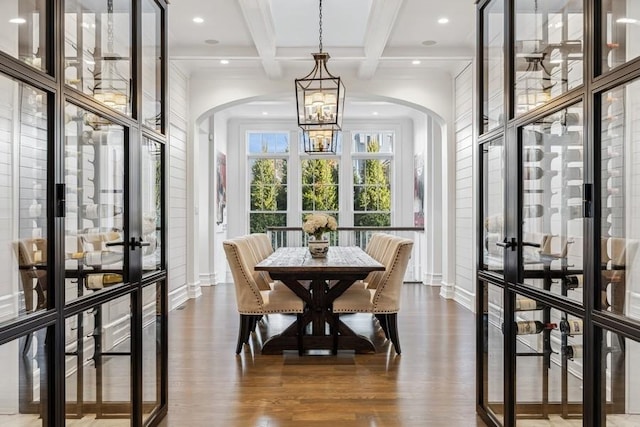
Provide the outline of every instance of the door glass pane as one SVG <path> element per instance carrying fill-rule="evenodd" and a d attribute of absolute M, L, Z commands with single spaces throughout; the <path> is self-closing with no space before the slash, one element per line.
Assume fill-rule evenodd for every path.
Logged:
<path fill-rule="evenodd" d="M 564 296 L 582 303 L 583 241 L 583 228 L 582 195 L 584 165 L 583 160 L 583 107 L 581 103 L 552 114 L 522 128 L 522 148 L 521 152 L 522 184 L 522 254 L 523 283 Z"/>
<path fill-rule="evenodd" d="M 126 295 L 66 319 L 65 330 L 66 414 L 67 423 L 71 423 L 76 419 L 92 421 L 91 425 L 120 426 L 129 426 L 131 417 L 131 313 L 130 296 Z"/>
<path fill-rule="evenodd" d="M 602 37 L 601 41 L 602 45 L 602 71 L 606 72 L 635 58 L 640 57 L 640 3 L 635 0 L 601 0 L 602 8 Z"/>
<path fill-rule="evenodd" d="M 67 302 L 89 292 L 94 292 L 123 282 L 124 242 L 125 153 L 124 128 L 72 104 L 67 104 L 65 110 L 65 183 L 66 187 L 65 236 L 65 285 Z"/>
<path fill-rule="evenodd" d="M 65 61 L 65 83 L 70 86 L 93 97 L 100 102 L 124 114 L 131 115 L 131 93 L 132 89 L 131 56 L 132 39 L 131 34 L 131 0 L 107 0 L 100 2 L 90 2 L 78 0 L 66 0 L 65 5 L 65 45 L 64 49 Z"/>
<path fill-rule="evenodd" d="M 20 60 L 42 71 L 47 71 L 46 59 L 48 54 L 47 35 L 47 23 L 50 17 L 47 16 L 47 0 L 5 0 L 0 3 L 2 10 L 2 15 L 0 29 L 0 50 L 7 54 Z"/>
<path fill-rule="evenodd" d="M 163 145 L 144 137 L 142 149 L 142 167 L 141 171 L 142 189 L 142 234 L 143 268 L 144 272 L 153 272 L 161 269 L 161 256 L 162 242 L 161 227 L 162 209 Z"/>
<path fill-rule="evenodd" d="M 352 133 L 353 138 L 352 151 L 355 153 L 385 153 L 389 154 L 393 152 L 394 139 L 395 133 L 392 131 L 370 132 L 360 131 Z"/>
<path fill-rule="evenodd" d="M 503 219 L 504 209 L 504 188 L 505 184 L 504 175 L 504 147 L 502 138 L 483 145 L 482 158 L 482 192 L 483 238 L 483 264 L 482 269 L 503 272 L 503 248 L 496 244 L 504 241 L 504 223 Z"/>
<path fill-rule="evenodd" d="M 583 322 L 555 309 L 551 309 L 540 302 L 522 295 L 516 295 L 516 309 L 514 316 L 516 335 L 516 424 L 524 426 L 533 425 L 531 419 L 549 420 L 547 425 L 560 425 L 567 418 L 580 419 L 583 413 L 582 402 L 583 377 L 582 366 L 582 329 L 575 327 L 576 322 Z M 576 425 L 582 425 L 577 420 Z"/>
<path fill-rule="evenodd" d="M 504 18 L 503 1 L 493 0 L 484 8 L 482 17 L 484 26 L 483 41 L 483 70 L 484 74 L 483 99 L 483 132 L 486 132 L 497 127 L 504 122 L 504 115 L 503 111 L 504 101 L 504 88 L 503 84 L 504 76 Z"/>
<path fill-rule="evenodd" d="M 497 286 L 483 282 L 484 295 L 483 304 L 483 372 L 484 388 L 483 392 L 484 406 L 496 416 L 501 421 L 504 415 L 503 405 L 504 393 L 504 343 L 501 328 L 504 320 L 503 289 Z"/>
<path fill-rule="evenodd" d="M 48 266 L 47 239 L 47 162 L 48 154 L 47 96 L 44 92 L 0 75 L 0 261 L 0 310 L 0 324 L 47 308 L 47 270 Z"/>
<path fill-rule="evenodd" d="M 540 0 L 516 0 L 515 35 L 515 98 L 516 116 L 525 113 L 582 84 L 583 80 L 583 0 L 571 0 L 560 2 L 548 2 Z"/>
<path fill-rule="evenodd" d="M 603 411 L 606 415 L 606 419 L 602 426 L 631 426 L 640 425 L 640 343 L 606 329 L 602 329 L 601 355 L 602 361 L 602 371 L 601 376 L 603 395 Z"/>
<path fill-rule="evenodd" d="M 50 371 L 47 367 L 46 329 L 42 329 L 20 338 L 0 345 L 0 364 L 3 370 L 0 386 L 0 426 L 41 426 L 54 425 L 47 422 L 47 406 L 46 391 L 48 379 L 46 373 Z"/>
<path fill-rule="evenodd" d="M 640 242 L 640 211 L 637 206 L 640 201 L 640 169 L 637 165 L 640 158 L 640 120 L 637 113 L 640 100 L 640 79 L 601 94 L 600 99 L 602 114 L 601 148 L 600 152 L 601 196 L 601 299 L 601 309 L 640 320 L 640 306 L 632 300 L 640 291 L 640 257 L 638 257 L 638 246 Z"/>
<path fill-rule="evenodd" d="M 142 336 L 143 342 L 142 346 L 143 350 L 143 417 L 145 421 L 153 411 L 159 407 L 160 403 L 161 380 L 162 350 L 161 316 L 162 312 L 161 300 L 162 288 L 161 284 L 157 283 L 145 287 L 142 292 L 143 302 L 143 331 Z"/>
<path fill-rule="evenodd" d="M 162 128 L 161 118 L 162 114 L 162 73 L 161 66 L 162 58 L 161 29 L 162 17 L 160 9 L 154 0 L 143 0 L 142 5 L 142 78 L 141 80 L 143 98 L 142 107 L 142 121 L 145 125 L 161 132 Z"/>

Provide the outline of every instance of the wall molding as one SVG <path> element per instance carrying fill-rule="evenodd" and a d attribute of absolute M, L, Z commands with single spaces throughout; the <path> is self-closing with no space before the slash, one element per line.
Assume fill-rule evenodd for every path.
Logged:
<path fill-rule="evenodd" d="M 441 281 L 441 285 L 440 294 L 441 297 L 447 299 L 454 299 L 455 295 L 455 283 L 448 283 L 444 281 Z"/>
<path fill-rule="evenodd" d="M 475 293 L 474 293 L 459 286 L 456 286 L 454 290 L 454 301 L 466 308 L 470 311 L 475 313 L 475 305 L 476 297 Z"/>
<path fill-rule="evenodd" d="M 169 292 L 169 311 L 175 310 L 178 307 L 186 302 L 189 298 L 187 290 L 187 285 L 185 284 Z"/>
<path fill-rule="evenodd" d="M 190 299 L 194 299 L 200 297 L 202 294 L 201 287 L 201 283 L 199 280 L 195 282 L 187 284 L 187 292 L 188 296 Z"/>
<path fill-rule="evenodd" d="M 208 286 L 212 286 L 216 284 L 216 274 L 215 272 L 212 272 L 208 273 L 200 273 L 199 276 L 200 286 L 203 287 Z"/>

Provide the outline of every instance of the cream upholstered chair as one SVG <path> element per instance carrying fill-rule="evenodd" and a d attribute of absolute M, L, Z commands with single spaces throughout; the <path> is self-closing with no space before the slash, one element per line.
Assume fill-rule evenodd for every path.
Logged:
<path fill-rule="evenodd" d="M 270 240 L 267 234 L 263 233 L 251 233 L 250 237 L 258 249 L 261 260 L 266 258 L 274 252 L 274 250 Z"/>
<path fill-rule="evenodd" d="M 254 270 L 255 265 L 261 261 L 257 249 L 256 245 L 252 242 L 252 238 L 247 235 L 234 239 L 241 248 L 244 254 L 244 259 L 247 266 L 247 270 L 260 290 L 272 290 L 272 287 L 270 283 L 270 278 L 266 273 L 257 271 Z"/>
<path fill-rule="evenodd" d="M 42 238 L 31 238 L 27 239 L 23 239 L 13 242 L 13 247 L 18 261 L 18 265 L 24 294 L 25 304 L 25 309 L 29 313 L 35 310 L 46 308 L 47 276 L 46 266 L 47 260 L 47 255 L 46 240 Z M 33 302 L 33 295 L 35 289 L 37 299 L 35 308 Z M 33 279 L 37 279 L 35 285 Z"/>
<path fill-rule="evenodd" d="M 401 354 L 397 325 L 397 314 L 400 309 L 400 301 L 401 289 L 406 270 L 413 246 L 413 240 L 393 236 L 389 244 L 390 256 L 390 264 L 385 270 L 381 279 L 375 289 L 350 289 L 335 300 L 333 304 L 333 314 L 346 313 L 369 312 L 374 314 L 379 321 L 386 335 L 392 342 L 397 353 Z"/>
<path fill-rule="evenodd" d="M 223 246 L 233 277 L 236 294 L 237 307 L 240 314 L 240 325 L 236 353 L 240 353 L 244 343 L 248 342 L 250 334 L 254 329 L 257 321 L 263 315 L 273 313 L 297 313 L 299 318 L 304 309 L 304 302 L 288 289 L 268 290 L 260 290 L 254 278 L 253 269 L 246 260 L 253 258 L 247 242 L 243 237 L 224 241 Z M 298 344 L 301 349 L 302 335 L 298 336 Z"/>

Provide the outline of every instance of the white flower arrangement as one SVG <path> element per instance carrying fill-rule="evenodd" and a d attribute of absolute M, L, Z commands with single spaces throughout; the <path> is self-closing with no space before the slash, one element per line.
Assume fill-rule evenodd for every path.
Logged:
<path fill-rule="evenodd" d="M 323 234 L 337 229 L 337 223 L 336 219 L 332 216 L 327 214 L 321 213 L 313 213 L 315 214 L 310 214 L 305 217 L 305 221 L 302 228 L 304 232 L 309 235 L 313 235 L 317 239 L 321 239 Z"/>

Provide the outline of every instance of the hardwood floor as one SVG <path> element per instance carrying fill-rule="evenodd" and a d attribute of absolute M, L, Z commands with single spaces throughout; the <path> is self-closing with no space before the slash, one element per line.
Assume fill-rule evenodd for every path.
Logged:
<path fill-rule="evenodd" d="M 233 285 L 221 285 L 203 289 L 203 296 L 170 313 L 169 348 L 169 413 L 160 426 L 286 427 L 291 426 L 375 427 L 388 426 L 485 426 L 475 413 L 475 356 L 474 315 L 454 302 L 438 297 L 439 289 L 416 284 L 404 284 L 402 309 L 399 315 L 399 332 L 403 354 L 397 356 L 370 314 L 357 314 L 340 317 L 355 330 L 373 340 L 377 350 L 376 354 L 356 354 L 341 351 L 338 355 L 307 355 L 300 357 L 294 352 L 281 355 L 260 355 L 260 346 L 265 337 L 281 330 L 292 321 L 292 317 L 271 314 L 239 356 L 235 354 L 239 318 L 236 309 Z"/>

